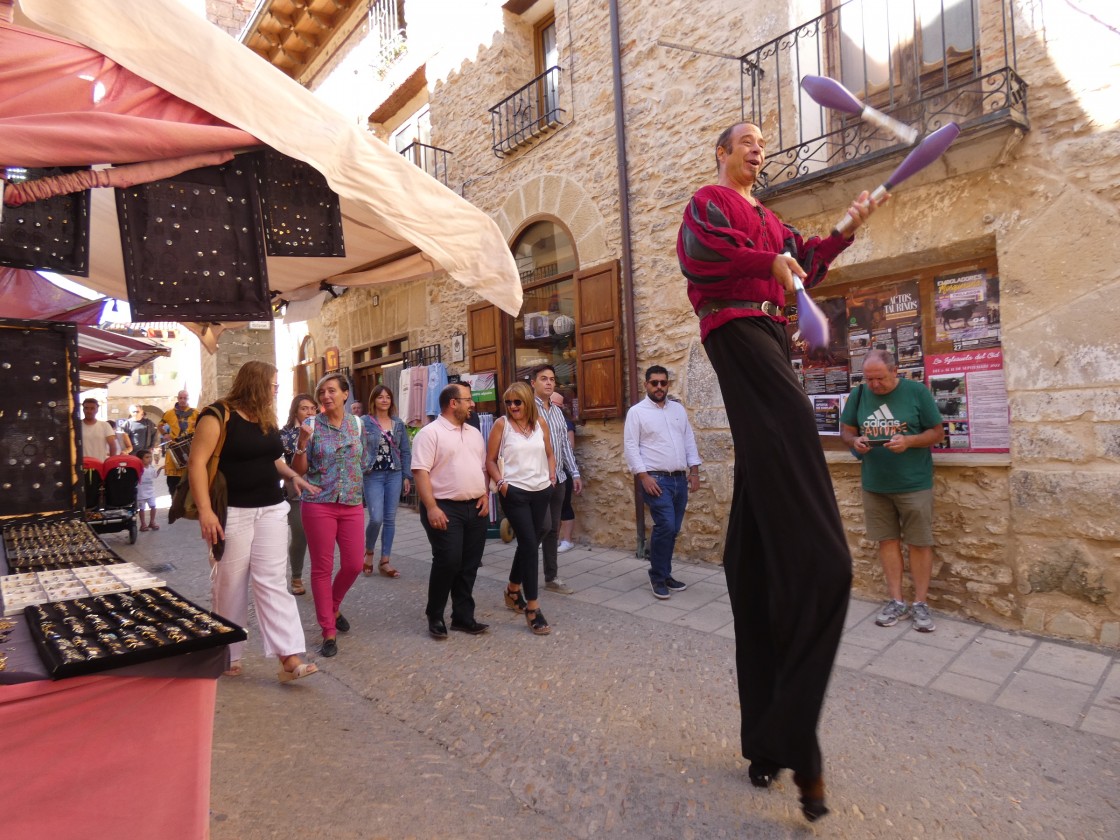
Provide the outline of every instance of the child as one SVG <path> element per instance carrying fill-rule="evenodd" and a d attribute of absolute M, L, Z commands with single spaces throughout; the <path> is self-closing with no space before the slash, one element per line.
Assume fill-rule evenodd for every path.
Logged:
<path fill-rule="evenodd" d="M 163 471 L 163 467 L 155 468 L 152 450 L 141 450 L 138 454 L 143 463 L 144 467 L 138 486 L 138 506 L 140 525 L 139 531 L 160 530 L 156 522 L 156 508 L 154 482 L 157 475 Z M 146 508 L 149 512 L 149 518 L 146 525 L 144 513 Z"/>

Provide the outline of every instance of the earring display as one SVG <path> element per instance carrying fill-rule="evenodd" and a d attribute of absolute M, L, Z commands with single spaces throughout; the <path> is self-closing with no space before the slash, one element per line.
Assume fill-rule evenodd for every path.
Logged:
<path fill-rule="evenodd" d="M 111 565 L 19 573 L 0 577 L 0 597 L 3 601 L 3 614 L 9 616 L 21 613 L 27 606 L 52 602 L 59 602 L 99 595 L 164 586 L 166 582 L 141 567 L 131 563 L 116 563 Z"/>
<path fill-rule="evenodd" d="M 52 680 L 82 675 L 246 640 L 246 630 L 214 613 L 204 610 L 163 586 L 27 606 L 23 611 L 33 640 Z"/>

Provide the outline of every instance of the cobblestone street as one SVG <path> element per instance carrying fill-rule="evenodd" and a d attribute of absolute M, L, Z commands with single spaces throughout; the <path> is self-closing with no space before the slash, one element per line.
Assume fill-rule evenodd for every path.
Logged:
<path fill-rule="evenodd" d="M 690 588 L 664 603 L 653 600 L 642 563 L 623 551 L 578 548 L 561 556 L 561 574 L 576 594 L 542 593 L 542 607 L 554 628 L 551 637 L 534 637 L 500 599 L 513 547 L 491 540 L 475 591 L 479 620 L 492 624 L 488 635 L 455 634 L 444 644 L 428 638 L 423 612 L 430 556 L 417 514 L 402 508 L 393 556 L 402 578 L 360 577 L 343 607 L 354 629 L 341 637 L 338 657 L 317 660 L 323 674 L 287 687 L 276 683 L 275 663 L 261 657 L 252 628 L 244 676 L 220 681 L 211 782 L 214 840 L 266 837 L 403 838 L 765 838 L 812 836 L 887 838 L 919 836 L 1112 838 L 1120 835 L 1120 659 L 1112 652 L 1014 634 L 940 616 L 935 634 L 914 634 L 906 621 L 886 630 L 872 624 L 878 605 L 855 599 L 821 727 L 831 815 L 812 827 L 802 819 L 788 773 L 768 792 L 751 788 L 739 752 L 730 609 L 721 570 L 684 564 L 674 571 Z M 141 535 L 137 546 L 106 537 L 125 558 L 163 571 L 173 588 L 208 605 L 208 569 L 194 523 L 183 522 Z M 312 660 L 319 640 L 309 594 L 299 599 Z"/>

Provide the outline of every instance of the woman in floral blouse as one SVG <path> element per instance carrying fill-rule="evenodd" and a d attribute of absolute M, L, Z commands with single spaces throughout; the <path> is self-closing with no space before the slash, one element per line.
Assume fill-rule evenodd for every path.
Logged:
<path fill-rule="evenodd" d="M 336 632 L 349 632 L 350 624 L 340 611 L 342 601 L 362 569 L 364 517 L 363 492 L 363 433 L 361 420 L 345 410 L 350 388 L 346 377 L 338 372 L 323 377 L 316 386 L 315 396 L 323 412 L 303 422 L 294 454 L 292 468 L 320 491 L 316 495 L 304 492 L 301 501 L 301 513 L 311 561 L 311 589 L 323 638 L 320 654 L 327 658 L 337 655 Z M 335 545 L 339 548 L 340 568 L 334 573 Z"/>
<path fill-rule="evenodd" d="M 396 514 L 402 490 L 408 494 L 411 482 L 411 449 L 407 430 L 402 420 L 394 414 L 395 403 L 392 390 L 380 383 L 372 391 L 369 403 L 372 412 L 362 418 L 366 451 L 370 453 L 372 462 L 366 470 L 364 480 L 365 498 L 369 517 L 365 532 L 365 554 L 363 572 L 366 576 L 372 575 L 377 539 L 380 531 L 382 547 L 378 569 L 381 575 L 391 578 L 400 578 L 400 573 L 390 565 Z"/>

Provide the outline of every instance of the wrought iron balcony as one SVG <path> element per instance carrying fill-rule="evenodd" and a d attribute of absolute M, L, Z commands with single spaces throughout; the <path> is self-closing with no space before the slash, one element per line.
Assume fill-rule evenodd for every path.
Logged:
<path fill-rule="evenodd" d="M 407 49 L 407 44 L 403 0 L 373 0 L 369 6 L 367 17 L 370 34 L 377 44 L 373 68 L 382 79 L 388 73 L 389 69 Z"/>
<path fill-rule="evenodd" d="M 490 109 L 492 129 L 493 151 L 496 156 L 503 157 L 511 152 L 558 127 L 563 110 L 559 106 L 560 67 L 553 66 L 495 106 Z"/>
<path fill-rule="evenodd" d="M 446 186 L 448 185 L 448 177 L 447 158 L 451 153 L 450 151 L 416 141 L 402 150 L 400 154 Z"/>
<path fill-rule="evenodd" d="M 804 75 L 823 75 L 839 80 L 861 100 L 926 134 L 951 121 L 968 133 L 1006 124 L 1029 129 L 1025 82 L 1018 76 L 1014 25 L 1010 0 L 938 0 L 924 4 L 896 3 L 885 0 L 850 0 L 741 56 L 743 119 L 763 127 L 769 148 L 757 194 L 771 197 L 902 152 L 905 145 L 881 129 L 856 117 L 820 107 L 799 86 Z"/>

